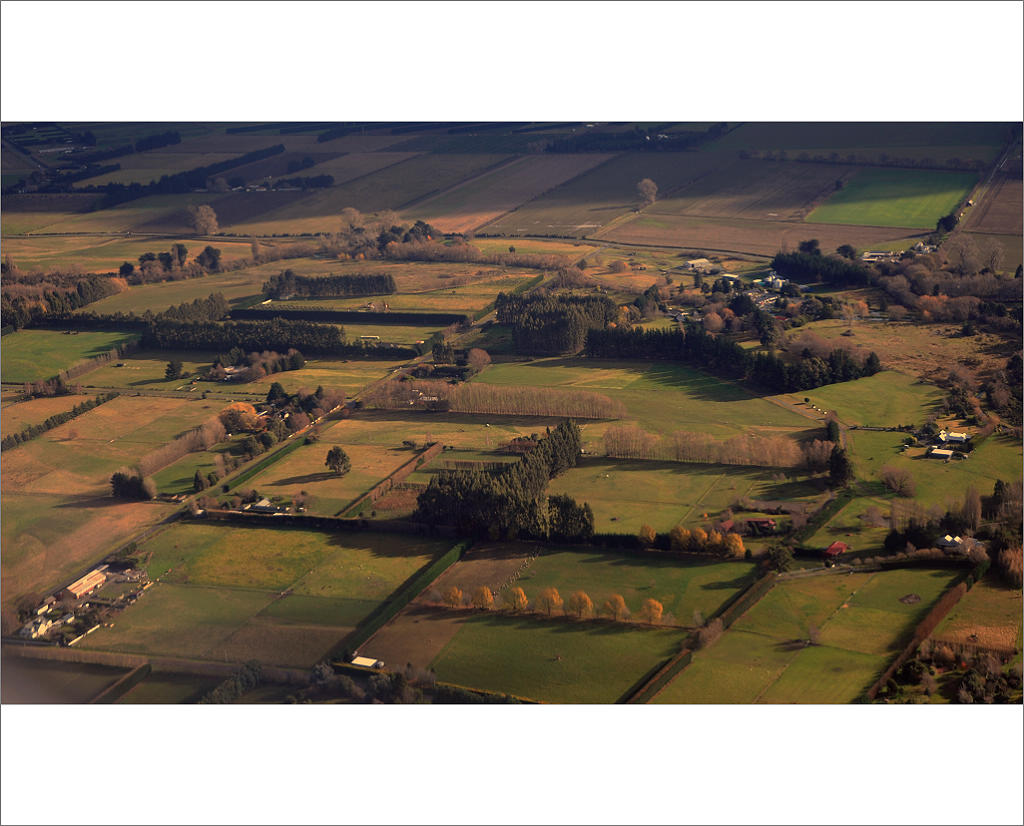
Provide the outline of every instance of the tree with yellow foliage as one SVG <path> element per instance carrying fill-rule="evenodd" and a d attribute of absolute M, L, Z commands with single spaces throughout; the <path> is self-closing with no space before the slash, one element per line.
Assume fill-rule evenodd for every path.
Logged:
<path fill-rule="evenodd" d="M 604 603 L 602 607 L 602 613 L 607 616 L 616 621 L 623 621 L 628 618 L 630 613 L 623 597 L 619 594 L 612 594 Z"/>
<path fill-rule="evenodd" d="M 692 531 L 691 550 L 698 551 L 702 551 L 707 547 L 708 535 L 702 528 L 696 528 Z"/>
<path fill-rule="evenodd" d="M 231 433 L 256 430 L 259 426 L 259 418 L 253 405 L 247 402 L 234 402 L 226 407 L 220 412 L 219 417 L 226 430 Z"/>
<path fill-rule="evenodd" d="M 713 553 L 720 552 L 723 546 L 723 535 L 718 531 L 713 529 L 707 533 L 706 550 Z"/>
<path fill-rule="evenodd" d="M 590 615 L 593 610 L 593 603 L 589 596 L 583 591 L 579 590 L 571 594 L 566 604 L 568 611 L 579 619 Z"/>
<path fill-rule="evenodd" d="M 678 525 L 671 530 L 670 537 L 671 549 L 675 551 L 685 551 L 689 550 L 692 542 L 692 536 L 691 531 Z"/>
<path fill-rule="evenodd" d="M 514 587 L 506 590 L 503 594 L 502 598 L 505 605 L 514 613 L 518 613 L 525 610 L 528 606 L 528 601 L 524 591 L 521 587 Z"/>
<path fill-rule="evenodd" d="M 475 590 L 472 599 L 472 605 L 479 610 L 490 610 L 494 604 L 494 597 L 489 587 L 484 584 Z"/>
<path fill-rule="evenodd" d="M 644 601 L 639 613 L 640 617 L 646 622 L 653 625 L 659 623 L 663 614 L 663 606 L 659 601 L 649 598 Z"/>
<path fill-rule="evenodd" d="M 462 606 L 463 595 L 463 591 L 456 586 L 452 586 L 444 595 L 443 600 L 448 607 L 455 608 Z"/>
<path fill-rule="evenodd" d="M 731 532 L 724 535 L 724 543 L 726 551 L 730 556 L 739 557 L 745 555 L 745 547 L 742 537 L 737 533 Z"/>
<path fill-rule="evenodd" d="M 656 533 L 653 527 L 646 525 L 642 525 L 638 533 L 638 538 L 642 546 L 649 547 L 653 544 L 656 538 Z"/>
<path fill-rule="evenodd" d="M 553 587 L 547 587 L 542 590 L 537 598 L 536 605 L 538 609 L 549 615 L 562 608 L 563 601 L 557 589 Z"/>

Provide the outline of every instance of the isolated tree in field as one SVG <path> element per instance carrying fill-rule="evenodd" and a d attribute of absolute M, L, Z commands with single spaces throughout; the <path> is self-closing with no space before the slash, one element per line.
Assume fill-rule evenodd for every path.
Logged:
<path fill-rule="evenodd" d="M 503 602 L 508 609 L 515 613 L 523 611 L 528 607 L 528 601 L 523 589 L 517 586 L 507 589 L 502 596 Z"/>
<path fill-rule="evenodd" d="M 553 587 L 547 587 L 541 591 L 536 601 L 536 607 L 545 613 L 549 616 L 562 608 L 563 601 L 557 589 Z"/>
<path fill-rule="evenodd" d="M 620 259 L 616 259 L 609 266 L 610 271 L 614 273 L 620 273 L 624 272 L 628 269 L 626 262 Z"/>
<path fill-rule="evenodd" d="M 836 249 L 836 252 L 841 256 L 850 260 L 856 260 L 856 249 L 852 246 L 848 244 L 843 244 Z"/>
<path fill-rule="evenodd" d="M 643 621 L 652 624 L 656 624 L 660 622 L 663 614 L 663 605 L 658 601 L 648 597 L 643 603 L 640 610 L 639 615 Z"/>
<path fill-rule="evenodd" d="M 909 471 L 892 466 L 886 465 L 880 469 L 879 476 L 886 487 L 898 496 L 911 499 L 916 493 L 916 484 L 913 476 Z"/>
<path fill-rule="evenodd" d="M 593 603 L 590 598 L 584 591 L 580 590 L 571 594 L 567 601 L 566 605 L 568 612 L 580 619 L 591 614 L 593 610 Z"/>
<path fill-rule="evenodd" d="M 220 420 L 228 432 L 247 431 L 257 429 L 259 422 L 259 418 L 253 405 L 246 402 L 234 402 L 224 409 L 219 415 Z"/>
<path fill-rule="evenodd" d="M 325 466 L 338 475 L 345 475 L 351 468 L 351 461 L 343 449 L 339 446 L 334 446 L 327 454 L 325 462 Z"/>
<path fill-rule="evenodd" d="M 840 430 L 839 425 L 835 418 L 830 416 L 826 422 L 826 440 L 838 444 L 840 441 Z"/>
<path fill-rule="evenodd" d="M 168 380 L 174 380 L 181 377 L 183 369 L 183 363 L 180 361 L 173 360 L 167 363 L 165 370 L 165 378 Z"/>
<path fill-rule="evenodd" d="M 208 235 L 217 233 L 219 229 L 217 216 L 213 208 L 208 205 L 202 205 L 198 206 L 190 206 L 188 209 L 190 225 L 198 235 Z"/>
<path fill-rule="evenodd" d="M 653 527 L 645 524 L 640 527 L 637 537 L 643 547 L 650 547 L 654 542 L 656 538 L 656 533 Z"/>
<path fill-rule="evenodd" d="M 655 182 L 649 178 L 644 178 L 637 183 L 636 188 L 642 207 L 646 207 L 654 203 L 657 197 L 658 188 Z"/>
<path fill-rule="evenodd" d="M 455 608 L 462 606 L 463 597 L 463 593 L 461 589 L 456 586 L 452 586 L 449 590 L 444 593 L 443 600 L 448 607 Z"/>
<path fill-rule="evenodd" d="M 628 617 L 630 613 L 623 597 L 619 594 L 614 594 L 604 602 L 601 610 L 602 614 L 616 621 L 623 621 Z"/>
<path fill-rule="evenodd" d="M 482 585 L 475 590 L 472 599 L 472 605 L 479 610 L 490 610 L 494 604 L 494 598 L 490 588 L 486 585 Z"/>

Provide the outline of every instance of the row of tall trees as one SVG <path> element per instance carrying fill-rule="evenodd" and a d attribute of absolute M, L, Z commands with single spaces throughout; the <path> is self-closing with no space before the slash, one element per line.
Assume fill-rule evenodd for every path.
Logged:
<path fill-rule="evenodd" d="M 519 536 L 547 538 L 553 533 L 564 541 L 587 540 L 593 533 L 593 515 L 588 504 L 581 505 L 561 496 L 552 504 L 544 494 L 550 479 L 576 464 L 580 450 L 581 438 L 578 426 L 568 419 L 537 441 L 534 447 L 517 462 L 496 471 L 474 471 L 444 470 L 434 476 L 425 490 L 419 495 L 414 519 L 433 525 L 452 525 L 466 535 L 510 539 Z"/>
<path fill-rule="evenodd" d="M 8 261 L 4 266 L 3 292 L 0 296 L 0 312 L 4 325 L 10 325 L 17 329 L 24 328 L 45 317 L 65 315 L 91 303 L 123 291 L 128 287 L 122 279 L 101 275 L 86 275 L 56 272 L 47 274 L 38 273 L 29 275 L 19 274 Z"/>
<path fill-rule="evenodd" d="M 787 360 L 773 353 L 751 352 L 727 338 L 711 335 L 695 325 L 689 325 L 685 333 L 676 329 L 646 330 L 638 328 L 593 329 L 587 335 L 585 352 L 589 357 L 615 359 L 653 359 L 684 362 L 727 378 L 742 379 L 775 392 L 793 392 L 872 375 L 882 368 L 876 353 L 871 352 L 862 362 L 844 350 L 836 348 L 825 359 L 802 353 L 799 360 Z"/>
<path fill-rule="evenodd" d="M 626 622 L 635 616 L 638 621 L 653 624 L 661 623 L 664 611 L 663 603 L 651 598 L 645 599 L 635 615 L 629 610 L 622 594 L 611 594 L 599 607 L 585 590 L 575 590 L 564 599 L 556 587 L 548 586 L 541 589 L 531 602 L 522 587 L 514 586 L 501 591 L 502 608 L 514 614 L 522 614 L 530 611 L 547 616 L 562 615 L 583 619 L 599 616 L 618 622 Z M 455 584 L 439 595 L 441 603 L 451 608 L 471 607 L 480 610 L 494 610 L 496 606 L 495 596 L 489 586 L 481 585 L 469 594 Z"/>
<path fill-rule="evenodd" d="M 588 332 L 595 329 L 602 330 L 618 318 L 618 306 L 605 295 L 574 295 L 558 294 L 518 296 L 499 293 L 495 303 L 498 323 L 510 326 L 516 351 L 523 354 L 552 355 L 577 352 L 583 348 Z"/>
<path fill-rule="evenodd" d="M 295 274 L 290 268 L 277 275 L 272 276 L 263 286 L 263 293 L 269 298 L 278 299 L 290 296 L 319 298 L 386 295 L 395 293 L 397 289 L 393 276 L 389 273 L 358 273 L 309 277 Z"/>
<path fill-rule="evenodd" d="M 176 321 L 168 319 L 158 319 L 148 326 L 142 337 L 142 346 L 160 349 L 228 351 L 234 346 L 248 352 L 266 350 L 284 352 L 294 348 L 307 353 L 337 354 L 346 351 L 343 331 L 335 325 L 274 318 L 266 321 Z"/>

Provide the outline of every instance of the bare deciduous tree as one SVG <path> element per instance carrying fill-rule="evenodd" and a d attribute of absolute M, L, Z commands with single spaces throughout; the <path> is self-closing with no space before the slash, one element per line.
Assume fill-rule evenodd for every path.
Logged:
<path fill-rule="evenodd" d="M 656 201 L 658 190 L 656 183 L 651 178 L 644 178 L 637 183 L 636 187 L 637 193 L 641 201 L 641 206 L 644 207 L 651 205 Z"/>
<path fill-rule="evenodd" d="M 217 215 L 211 206 L 207 205 L 202 205 L 198 206 L 189 206 L 188 210 L 190 223 L 195 232 L 200 235 L 208 235 L 217 233 L 219 229 Z"/>

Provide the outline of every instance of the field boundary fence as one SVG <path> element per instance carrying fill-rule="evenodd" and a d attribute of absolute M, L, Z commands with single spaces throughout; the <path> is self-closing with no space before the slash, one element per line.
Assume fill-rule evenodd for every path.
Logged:
<path fill-rule="evenodd" d="M 399 483 L 403 481 L 416 470 L 429 462 L 445 449 L 442 442 L 434 442 L 417 455 L 405 462 L 368 491 L 364 493 L 337 512 L 335 516 L 349 514 L 367 502 L 373 503 L 391 491 Z"/>

